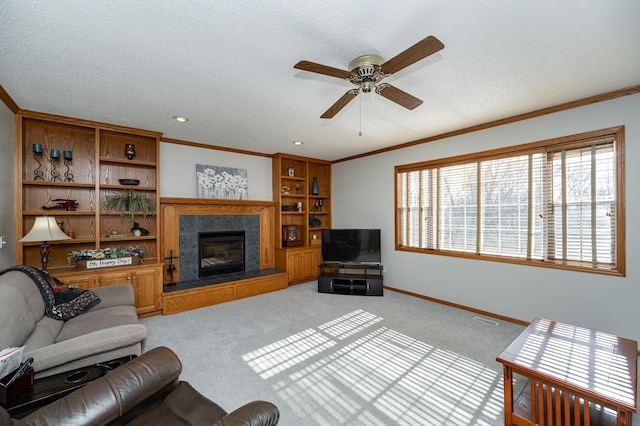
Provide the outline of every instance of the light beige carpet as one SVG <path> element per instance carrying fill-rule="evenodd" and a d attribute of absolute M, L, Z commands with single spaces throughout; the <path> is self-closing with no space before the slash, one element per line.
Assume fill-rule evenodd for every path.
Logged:
<path fill-rule="evenodd" d="M 169 346 L 178 354 L 184 366 L 182 377 L 206 396 L 230 411 L 254 399 L 262 399 L 275 403 L 281 411 L 281 425 L 503 425 L 502 367 L 494 358 L 523 330 L 522 326 L 500 321 L 487 321 L 475 314 L 387 290 L 383 297 L 348 296 L 317 293 L 317 283 L 312 282 L 276 292 L 169 316 L 157 316 L 141 320 L 149 328 L 145 350 L 161 345 Z"/>

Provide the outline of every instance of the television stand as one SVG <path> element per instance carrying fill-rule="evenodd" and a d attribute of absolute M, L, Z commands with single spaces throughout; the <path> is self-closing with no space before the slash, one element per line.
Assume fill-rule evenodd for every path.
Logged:
<path fill-rule="evenodd" d="M 320 274 L 318 278 L 318 292 L 323 293 L 375 296 L 383 296 L 383 266 L 379 264 L 346 263 L 324 262 L 320 265 Z"/>

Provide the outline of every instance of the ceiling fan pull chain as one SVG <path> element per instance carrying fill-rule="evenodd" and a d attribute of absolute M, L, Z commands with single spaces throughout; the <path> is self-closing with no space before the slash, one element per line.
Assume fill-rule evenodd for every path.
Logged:
<path fill-rule="evenodd" d="M 363 97 L 362 93 L 359 98 L 360 108 L 360 121 L 359 136 L 362 136 L 362 95 Z"/>

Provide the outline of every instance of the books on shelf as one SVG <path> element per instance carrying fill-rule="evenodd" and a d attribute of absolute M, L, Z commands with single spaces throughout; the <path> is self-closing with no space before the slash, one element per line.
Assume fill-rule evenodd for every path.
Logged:
<path fill-rule="evenodd" d="M 6 376 L 13 371 L 20 367 L 22 355 L 24 351 L 24 346 L 19 347 L 10 347 L 0 351 L 0 379 Z"/>

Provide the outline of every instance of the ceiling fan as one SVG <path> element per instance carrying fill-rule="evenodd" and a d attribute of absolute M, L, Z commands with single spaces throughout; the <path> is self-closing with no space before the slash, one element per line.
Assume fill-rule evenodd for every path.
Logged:
<path fill-rule="evenodd" d="M 443 43 L 434 36 L 429 36 L 385 62 L 383 58 L 377 55 L 371 54 L 360 56 L 350 62 L 348 71 L 304 60 L 297 63 L 293 68 L 348 80 L 358 87 L 348 91 L 326 111 L 320 117 L 328 119 L 333 117 L 351 101 L 359 92 L 368 93 L 373 89 L 378 94 L 410 110 L 414 109 L 422 104 L 421 100 L 387 83 L 380 83 L 384 78 L 407 67 L 420 60 L 435 53 L 444 48 Z"/>

